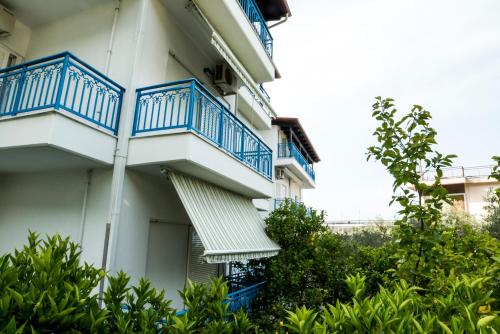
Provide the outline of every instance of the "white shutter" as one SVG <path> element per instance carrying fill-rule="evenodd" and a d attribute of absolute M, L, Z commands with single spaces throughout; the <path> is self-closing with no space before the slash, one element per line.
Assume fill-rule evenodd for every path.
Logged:
<path fill-rule="evenodd" d="M 218 264 L 206 263 L 203 256 L 204 252 L 204 248 L 200 238 L 194 229 L 192 229 L 191 238 L 191 246 L 189 262 L 189 277 L 193 282 L 204 283 L 209 282 L 209 277 L 217 277 L 218 273 Z"/>

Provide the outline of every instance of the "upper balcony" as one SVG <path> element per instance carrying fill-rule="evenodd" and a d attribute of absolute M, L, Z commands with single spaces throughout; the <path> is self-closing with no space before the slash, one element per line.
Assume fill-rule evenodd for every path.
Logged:
<path fill-rule="evenodd" d="M 321 161 L 305 131 L 297 118 L 277 117 L 273 119 L 272 124 L 277 127 L 277 135 L 278 143 L 276 143 L 278 149 L 277 160 L 274 166 L 280 167 L 297 178 L 302 182 L 302 188 L 315 188 L 315 180 L 314 163 Z"/>
<path fill-rule="evenodd" d="M 222 0 L 218 1 L 208 0 L 195 0 L 196 3 L 211 24 L 237 58 L 256 82 L 266 82 L 274 80 L 277 72 L 274 64 L 272 60 L 273 50 L 273 39 L 270 33 L 265 19 L 255 1 L 256 0 Z"/>
<path fill-rule="evenodd" d="M 137 89 L 136 107 L 132 138 L 129 149 L 128 165 L 147 170 L 157 170 L 162 166 L 182 171 L 249 197 L 264 198 L 272 196 L 272 151 L 255 133 L 246 126 L 218 100 L 200 83 L 195 78 Z"/>
<path fill-rule="evenodd" d="M 255 0 L 238 0 L 240 5 L 247 17 L 254 30 L 257 34 L 266 52 L 271 59 L 273 56 L 273 40 L 266 22 L 259 8 L 255 2 Z"/>
<path fill-rule="evenodd" d="M 293 142 L 284 143 L 278 144 L 278 159 L 276 163 L 276 167 L 284 166 L 291 170 L 293 173 L 299 177 L 305 186 L 305 188 L 314 188 L 315 184 L 315 174 L 312 161 L 305 158 L 301 151 L 297 147 Z"/>
<path fill-rule="evenodd" d="M 485 166 L 463 167 L 464 166 L 443 168 L 442 171 L 441 183 L 444 185 L 460 184 L 465 183 L 485 183 L 496 182 L 496 179 L 489 178 L 493 170 L 493 166 Z M 423 182 L 429 183 L 433 182 L 437 174 L 435 170 L 429 170 L 422 173 L 421 178 Z"/>
<path fill-rule="evenodd" d="M 87 167 L 108 165 L 113 163 L 117 131 L 124 89 L 119 85 L 70 53 L 66 52 L 0 70 L 0 155 L 2 163 L 0 171 L 21 171 L 27 169 L 60 168 L 82 166 Z"/>

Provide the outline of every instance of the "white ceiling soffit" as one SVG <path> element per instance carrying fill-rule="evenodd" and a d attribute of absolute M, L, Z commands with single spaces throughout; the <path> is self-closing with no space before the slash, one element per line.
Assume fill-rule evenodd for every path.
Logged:
<path fill-rule="evenodd" d="M 209 263 L 219 263 L 269 257 L 277 255 L 280 247 L 265 234 L 265 225 L 251 199 L 247 198 L 198 179 L 176 172 L 171 171 L 169 176 L 204 247 L 204 258 Z"/>
<path fill-rule="evenodd" d="M 112 0 L 60 0 L 3 0 L 0 2 L 13 11 L 19 20 L 30 27 L 34 27 L 48 23 L 61 18 L 69 16 L 91 7 L 104 3 L 112 1 Z"/>

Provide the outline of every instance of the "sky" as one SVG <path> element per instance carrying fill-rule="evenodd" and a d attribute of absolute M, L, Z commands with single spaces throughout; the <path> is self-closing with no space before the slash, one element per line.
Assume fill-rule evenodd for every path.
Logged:
<path fill-rule="evenodd" d="M 377 124 L 370 118 L 375 95 L 395 98 L 398 111 L 407 112 L 413 104 L 420 104 L 432 113 L 431 125 L 437 130 L 438 149 L 442 154 L 458 154 L 454 166 L 476 166 L 492 164 L 491 156 L 500 154 L 500 0 L 287 0 L 293 13 L 287 22 L 270 30 L 274 40 L 274 60 L 283 78 L 265 85 L 277 115 L 299 118 L 321 159 L 315 166 L 316 176 L 316 189 L 304 191 L 303 201 L 308 205 L 326 211 L 328 220 L 393 219 L 398 208 L 388 206 L 392 193 L 392 179 L 381 165 L 374 161 L 366 162 L 366 148 L 376 143 L 372 134 Z"/>

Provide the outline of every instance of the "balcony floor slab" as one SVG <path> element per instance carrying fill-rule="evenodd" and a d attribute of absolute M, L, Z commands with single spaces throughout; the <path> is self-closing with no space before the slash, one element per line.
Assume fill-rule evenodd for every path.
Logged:
<path fill-rule="evenodd" d="M 273 183 L 269 180 L 216 146 L 208 142 L 192 132 L 183 132 L 179 133 L 164 134 L 131 138 L 129 148 L 127 166 L 153 173 L 160 173 L 160 166 L 183 172 L 250 198 L 270 198 L 273 193 Z"/>
<path fill-rule="evenodd" d="M 0 172 L 19 171 L 30 171 L 66 168 L 92 168 L 113 165 L 116 142 L 116 137 L 81 121 L 76 117 L 51 110 L 42 112 L 23 114 L 14 117 L 8 116 L 0 118 Z"/>
<path fill-rule="evenodd" d="M 305 189 L 314 189 L 316 186 L 315 180 L 312 179 L 304 169 L 297 161 L 296 159 L 292 158 L 278 158 L 275 163 L 275 167 L 279 167 L 286 168 L 296 176 L 302 183 L 302 187 Z"/>

